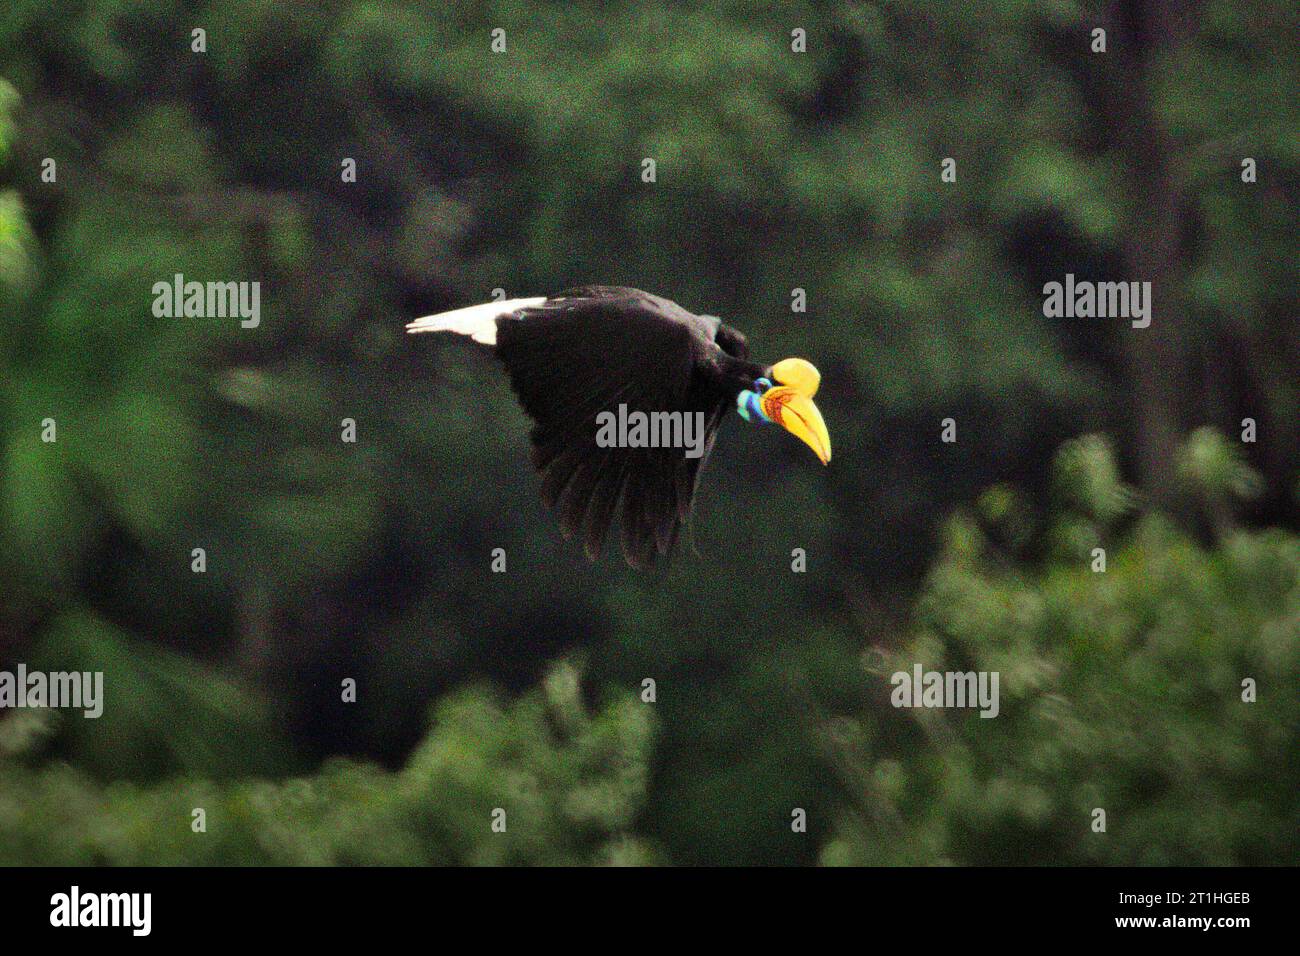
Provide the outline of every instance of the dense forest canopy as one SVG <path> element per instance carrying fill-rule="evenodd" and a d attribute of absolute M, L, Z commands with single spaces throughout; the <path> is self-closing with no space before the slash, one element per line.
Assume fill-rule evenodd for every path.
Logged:
<path fill-rule="evenodd" d="M 1300 594 L 1300 349 L 1295 219 L 1300 178 L 1295 5 L 1278 2 L 857 3 L 182 2 L 12 0 L 0 20 L 0 664 L 105 672 L 107 707 L 99 720 L 29 709 L 0 714 L 0 862 L 1262 863 L 1298 861 Z M 708 465 L 688 542 L 668 568 L 639 575 L 610 554 L 593 566 L 560 537 L 526 465 L 528 422 L 491 357 L 463 343 L 401 334 L 409 318 L 505 295 L 536 295 L 587 282 L 636 285 L 737 325 L 763 357 L 806 356 L 818 365 L 836 460 L 824 470 L 798 445 L 728 422 Z M 998 719 L 892 708 L 890 674 L 915 665 L 999 671 L 1003 701 Z M 1044 287 L 1069 275 L 1086 282 L 1151 282 L 1151 322 L 1045 315 Z M 260 322 L 157 314 L 153 288 L 174 278 L 260 284 Z M 1090 839 L 1093 808 L 1109 808 L 1106 839 Z M 497 807 L 512 814 L 508 837 L 489 828 Z M 192 808 L 207 807 L 208 833 L 191 832 Z"/>

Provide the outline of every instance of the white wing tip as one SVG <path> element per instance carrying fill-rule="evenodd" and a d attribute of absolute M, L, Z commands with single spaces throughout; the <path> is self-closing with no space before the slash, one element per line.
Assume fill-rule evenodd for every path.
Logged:
<path fill-rule="evenodd" d="M 441 325 L 437 322 L 438 316 L 427 316 L 408 322 L 405 327 L 406 331 L 411 333 L 437 331 L 444 330 L 445 327 Z"/>
<path fill-rule="evenodd" d="M 407 324 L 405 328 L 408 333 L 448 331 L 469 336 L 475 341 L 487 345 L 496 345 L 496 319 L 522 309 L 539 305 L 547 300 L 544 296 L 491 302 L 418 318 Z"/>

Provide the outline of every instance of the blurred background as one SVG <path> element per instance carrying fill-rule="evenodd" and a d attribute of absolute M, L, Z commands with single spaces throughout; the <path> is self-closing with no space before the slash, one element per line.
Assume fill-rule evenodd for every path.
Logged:
<path fill-rule="evenodd" d="M 1300 168 L 1295 4 L 1207 2 L 634 3 L 82 0 L 9 0 L 0 29 L 0 668 L 104 671 L 105 712 L 0 711 L 0 863 L 1263 864 L 1300 862 L 1300 576 L 1296 215 Z M 561 538 L 527 463 L 527 422 L 490 354 L 461 342 L 402 334 L 408 319 L 492 297 L 544 294 L 578 283 L 634 284 L 741 327 L 760 357 L 806 356 L 818 365 L 836 460 L 825 470 L 789 437 L 726 423 L 701 487 L 692 541 L 668 567 L 637 574 L 610 552 L 594 567 Z M 915 664 L 1001 673 L 1001 716 L 892 708 L 889 675 Z M 1045 319 L 1042 286 L 1071 272 L 1081 279 L 1154 282 L 1152 327 L 1117 319 Z M 153 316 L 154 282 L 260 281 L 262 322 Z M 491 549 L 506 549 L 508 573 L 490 573 Z"/>

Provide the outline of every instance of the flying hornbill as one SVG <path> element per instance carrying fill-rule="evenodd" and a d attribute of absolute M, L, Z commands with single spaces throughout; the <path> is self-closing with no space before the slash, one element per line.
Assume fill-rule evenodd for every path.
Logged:
<path fill-rule="evenodd" d="M 688 519 L 699 473 L 724 415 L 733 406 L 745 421 L 777 423 L 810 446 L 824 464 L 831 460 L 830 441 L 823 418 L 812 400 L 821 379 L 817 370 L 804 359 L 790 358 L 768 366 L 749 361 L 746 336 L 712 316 L 695 315 L 671 301 L 630 287 L 584 286 L 550 296 L 497 301 L 420 318 L 406 325 L 409 332 L 452 331 L 494 348 L 526 413 L 536 422 L 531 434 L 533 464 L 543 478 L 543 500 L 557 509 L 565 537 L 581 536 L 587 556 L 595 561 L 621 501 L 622 551 L 631 566 L 642 569 L 673 548 L 680 524 Z M 602 413 L 611 413 L 620 405 L 637 412 L 684 412 L 702 425 L 701 447 L 693 455 L 681 447 L 613 447 L 598 438 Z"/>

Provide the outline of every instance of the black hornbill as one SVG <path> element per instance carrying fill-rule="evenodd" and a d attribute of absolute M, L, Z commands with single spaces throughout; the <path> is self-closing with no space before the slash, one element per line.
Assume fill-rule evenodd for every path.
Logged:
<path fill-rule="evenodd" d="M 733 407 L 745 420 L 777 423 L 808 444 L 825 465 L 832 457 L 824 420 L 812 400 L 821 377 L 808 361 L 791 357 L 768 367 L 751 361 L 745 336 L 712 316 L 695 315 L 669 300 L 629 287 L 585 286 L 550 296 L 497 301 L 417 319 L 406 326 L 409 332 L 450 331 L 494 348 L 524 409 L 534 421 L 532 459 L 543 480 L 543 497 L 548 507 L 557 507 L 565 537 L 581 535 L 588 558 L 596 559 L 621 501 L 622 551 L 629 564 L 642 569 L 672 549 L 681 523 L 688 519 L 698 476 L 723 417 Z M 652 447 L 644 443 L 602 441 L 600 435 L 617 408 L 622 412 L 683 413 L 699 424 L 698 448 Z"/>

